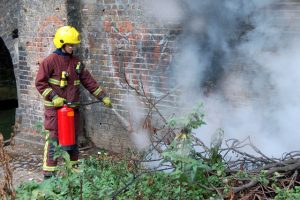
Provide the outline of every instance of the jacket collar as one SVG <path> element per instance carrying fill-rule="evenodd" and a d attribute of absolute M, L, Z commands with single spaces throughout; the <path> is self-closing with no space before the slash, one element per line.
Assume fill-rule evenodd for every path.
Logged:
<path fill-rule="evenodd" d="M 69 56 L 70 56 L 71 58 L 72 54 L 65 53 L 61 50 L 63 49 L 57 49 L 52 53 L 58 54 L 56 55 Z"/>

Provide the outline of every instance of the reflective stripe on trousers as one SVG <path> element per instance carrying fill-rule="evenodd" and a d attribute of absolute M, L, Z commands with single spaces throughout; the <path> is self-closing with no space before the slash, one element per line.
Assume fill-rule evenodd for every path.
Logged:
<path fill-rule="evenodd" d="M 57 162 L 58 158 L 53 158 L 55 157 L 55 153 L 58 142 L 57 133 L 53 131 L 47 131 L 46 136 L 46 141 L 44 149 L 43 168 L 44 173 L 49 172 L 53 172 L 57 170 Z M 78 160 L 79 155 L 79 151 L 77 145 L 76 146 L 73 150 L 69 150 L 67 151 L 70 157 L 71 163 L 76 163 Z"/>
<path fill-rule="evenodd" d="M 57 159 L 58 158 L 54 159 L 55 151 L 55 149 L 58 143 L 57 121 L 57 110 L 53 109 L 45 109 L 45 117 L 44 126 L 47 131 L 46 136 L 46 140 L 44 150 L 43 167 L 43 171 L 46 172 L 52 172 L 56 170 L 57 163 Z M 74 115 L 75 123 L 75 133 L 77 137 L 79 130 L 80 130 L 80 114 L 78 109 L 74 109 L 74 111 L 75 117 Z M 67 151 L 70 156 L 70 160 L 73 161 L 77 161 L 78 159 L 79 153 L 77 145 L 74 145 L 74 148 L 71 150 L 67 150 Z M 76 136 L 76 144 L 77 142 L 77 138 Z"/>

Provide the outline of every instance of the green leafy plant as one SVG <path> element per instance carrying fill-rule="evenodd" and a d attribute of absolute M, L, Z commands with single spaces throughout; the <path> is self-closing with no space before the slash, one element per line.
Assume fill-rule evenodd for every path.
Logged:
<path fill-rule="evenodd" d="M 104 151 L 97 152 L 98 154 L 82 160 L 79 164 L 78 169 L 74 171 L 73 167 L 68 154 L 62 150 L 60 146 L 56 144 L 56 156 L 60 157 L 64 160 L 64 164 L 59 167 L 59 176 L 50 179 L 40 183 L 32 181 L 23 184 L 17 188 L 17 199 L 29 199 L 34 200 L 53 199 L 57 200 L 64 199 L 115 199 L 119 200 L 128 199 L 161 199 L 165 200 L 174 199 L 230 199 L 238 195 L 234 191 L 240 183 L 244 188 L 251 180 L 257 182 L 258 187 L 269 187 L 272 183 L 272 187 L 276 192 L 268 194 L 278 200 L 288 199 L 286 200 L 300 199 L 300 187 L 297 186 L 291 189 L 284 189 L 281 185 L 277 185 L 273 182 L 282 178 L 284 174 L 274 173 L 272 177 L 266 170 L 261 170 L 260 173 L 248 173 L 242 166 L 236 170 L 228 170 L 228 166 L 221 156 L 221 145 L 223 138 L 223 130 L 217 130 L 213 138 L 210 148 L 206 147 L 204 155 L 196 151 L 194 137 L 192 130 L 199 127 L 204 124 L 201 106 L 194 109 L 196 110 L 182 118 L 172 118 L 168 124 L 173 130 L 180 130 L 174 140 L 161 154 L 163 158 L 161 166 L 169 166 L 168 171 L 161 171 L 159 168 L 155 169 L 148 169 L 142 164 L 147 154 L 144 152 L 127 151 L 120 155 L 110 155 Z"/>
<path fill-rule="evenodd" d="M 277 186 L 276 190 L 277 196 L 276 194 L 275 200 L 293 200 L 300 199 L 300 186 L 296 186 L 295 188 L 289 189 L 282 189 L 278 187 Z"/>

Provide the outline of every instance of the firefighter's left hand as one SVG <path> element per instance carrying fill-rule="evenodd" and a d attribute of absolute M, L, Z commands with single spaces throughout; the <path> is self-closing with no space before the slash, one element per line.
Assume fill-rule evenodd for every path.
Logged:
<path fill-rule="evenodd" d="M 103 105 L 107 107 L 112 108 L 112 104 L 110 98 L 107 96 L 105 96 L 102 100 Z"/>

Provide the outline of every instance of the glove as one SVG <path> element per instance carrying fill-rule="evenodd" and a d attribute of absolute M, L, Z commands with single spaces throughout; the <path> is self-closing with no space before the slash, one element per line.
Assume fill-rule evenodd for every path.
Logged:
<path fill-rule="evenodd" d="M 112 104 L 110 98 L 107 96 L 106 96 L 102 99 L 102 103 L 105 104 L 103 105 L 107 107 L 112 108 Z"/>
<path fill-rule="evenodd" d="M 53 103 L 55 107 L 62 107 L 64 103 L 65 100 L 67 100 L 63 98 L 58 96 L 56 96 L 52 99 L 52 103 Z"/>

